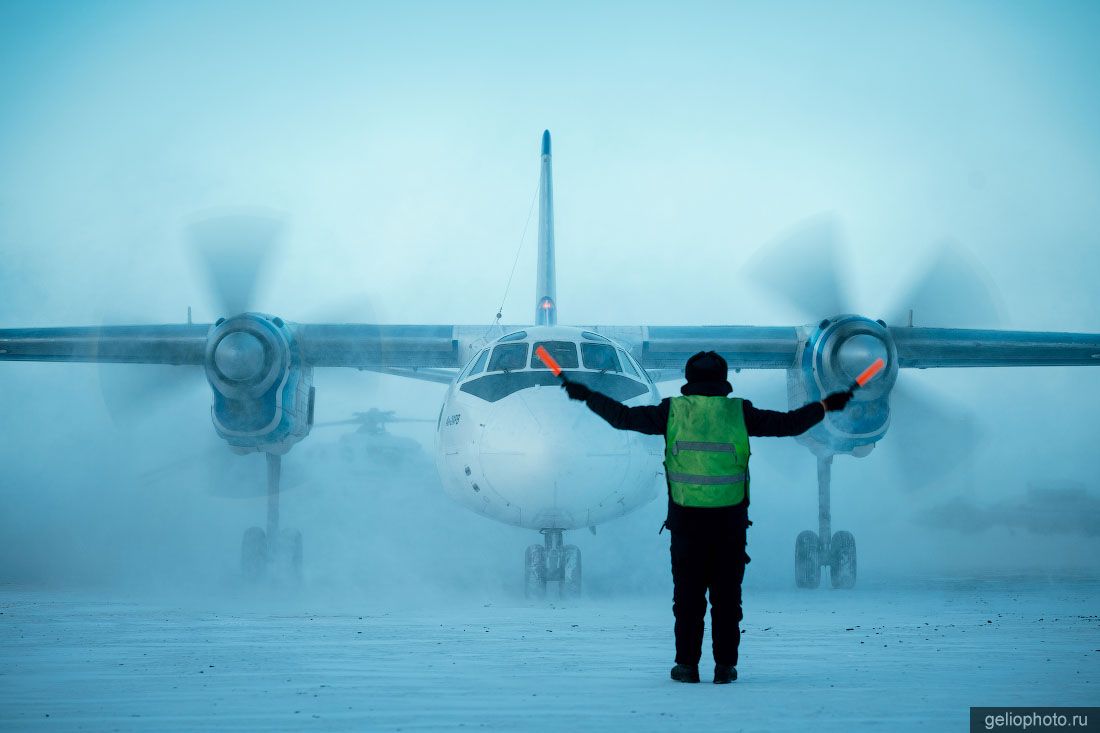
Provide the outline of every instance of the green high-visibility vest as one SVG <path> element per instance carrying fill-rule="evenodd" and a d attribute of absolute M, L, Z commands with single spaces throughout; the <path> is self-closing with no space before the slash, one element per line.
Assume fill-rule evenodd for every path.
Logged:
<path fill-rule="evenodd" d="M 741 399 L 712 396 L 691 395 L 671 398 L 666 435 L 665 465 L 672 500 L 681 506 L 714 508 L 740 504 L 748 495 L 749 480 L 748 465 L 750 452 Z"/>

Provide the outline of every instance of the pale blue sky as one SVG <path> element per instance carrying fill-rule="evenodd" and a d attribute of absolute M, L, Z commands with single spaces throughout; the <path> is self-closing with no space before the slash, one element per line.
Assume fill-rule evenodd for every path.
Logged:
<path fill-rule="evenodd" d="M 796 314 L 729 293 L 730 271 L 760 245 L 806 215 L 833 209 L 844 219 L 859 257 L 854 280 L 863 308 L 882 310 L 905 278 L 904 265 L 942 236 L 955 236 L 974 249 L 1012 299 L 1011 318 L 1022 326 L 1087 328 L 1089 321 L 1022 292 L 1025 277 L 1044 275 L 1051 286 L 1080 272 L 1031 262 L 1033 251 L 1069 252 L 1097 235 L 1091 210 L 1100 193 L 1096 33 L 1100 14 L 1090 3 L 774 3 L 553 5 L 321 3 L 8 3 L 4 3 L 0 48 L 0 203 L 6 208 L 2 246 L 47 280 L 53 272 L 90 281 L 125 261 L 130 282 L 116 282 L 111 298 L 157 296 L 151 315 L 166 319 L 186 301 L 205 311 L 178 239 L 181 220 L 209 205 L 259 203 L 289 211 L 296 233 L 262 305 L 274 310 L 307 310 L 318 294 L 305 283 L 320 278 L 327 295 L 369 289 L 389 319 L 476 322 L 493 315 L 536 183 L 537 135 L 547 126 L 555 136 L 562 318 L 580 321 L 787 321 Z M 672 271 L 701 282 L 717 311 L 704 315 L 681 298 L 640 310 L 627 294 L 654 288 Z M 89 304 L 78 287 L 67 297 L 13 303 L 7 312 L 44 321 L 77 317 Z M 527 247 L 508 306 L 514 321 L 528 317 L 534 249 Z M 1096 298 L 1080 292 L 1078 305 L 1097 306 Z M 443 301 L 425 301 L 423 283 Z"/>

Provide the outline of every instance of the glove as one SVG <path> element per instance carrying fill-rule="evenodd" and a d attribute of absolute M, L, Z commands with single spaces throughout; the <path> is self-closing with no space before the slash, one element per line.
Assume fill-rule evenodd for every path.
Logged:
<path fill-rule="evenodd" d="M 570 380 L 563 376 L 561 379 L 561 386 L 566 392 L 570 400 L 585 401 L 592 392 L 590 388 L 583 384 Z"/>
<path fill-rule="evenodd" d="M 853 390 L 849 390 L 840 392 L 835 392 L 825 397 L 821 402 L 827 412 L 843 410 L 853 396 Z"/>

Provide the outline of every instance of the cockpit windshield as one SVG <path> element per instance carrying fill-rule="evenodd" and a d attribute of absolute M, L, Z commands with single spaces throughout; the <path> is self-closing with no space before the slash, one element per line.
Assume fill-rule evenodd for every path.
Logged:
<path fill-rule="evenodd" d="M 498 344 L 494 349 L 488 365 L 488 372 L 522 370 L 526 365 L 528 345 L 524 343 Z"/>
<path fill-rule="evenodd" d="M 494 402 L 520 390 L 538 386 L 549 387 L 558 387 L 561 381 L 547 369 L 541 370 L 517 371 L 498 373 L 490 373 L 469 380 L 460 386 L 461 391 L 474 395 L 490 402 Z M 620 401 L 625 401 L 649 391 L 648 386 L 620 374 L 573 370 L 563 372 L 569 379 L 586 385 L 593 389 Z"/>
<path fill-rule="evenodd" d="M 622 372 L 614 347 L 608 344 L 588 343 L 581 343 L 581 350 L 582 360 L 585 368 L 603 371 Z"/>
<path fill-rule="evenodd" d="M 517 339 L 528 338 L 527 333 L 520 331 L 499 339 L 495 346 L 482 352 L 459 378 L 459 390 L 493 402 L 523 389 L 542 386 L 557 387 L 561 382 L 534 353 L 538 346 L 543 346 L 562 368 L 569 379 L 585 384 L 620 401 L 625 401 L 650 391 L 651 385 L 638 371 L 628 355 L 603 336 L 590 332 L 582 332 L 582 340 L 550 340 L 531 343 Z"/>
<path fill-rule="evenodd" d="M 562 369 L 574 369 L 578 367 L 577 349 L 574 343 L 570 341 L 546 341 L 534 343 L 530 364 L 532 369 L 549 369 L 535 353 L 539 346 L 543 346 Z"/>

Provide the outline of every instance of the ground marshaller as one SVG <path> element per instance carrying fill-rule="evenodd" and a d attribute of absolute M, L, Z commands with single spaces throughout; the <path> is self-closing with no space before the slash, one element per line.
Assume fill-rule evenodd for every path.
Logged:
<path fill-rule="evenodd" d="M 562 386 L 572 400 L 582 401 L 613 427 L 666 437 L 665 464 L 669 498 L 666 527 L 670 530 L 676 653 L 671 679 L 682 682 L 698 682 L 708 591 L 710 600 L 715 684 L 736 681 L 742 611 L 741 585 L 749 558 L 746 552 L 749 496 L 749 436 L 797 436 L 822 420 L 826 411 L 843 410 L 853 395 L 852 388 L 785 413 L 755 408 L 748 400 L 728 397 L 732 391 L 725 359 L 714 351 L 696 353 L 687 361 L 682 396 L 666 398 L 657 405 L 630 407 L 563 376 Z"/>

